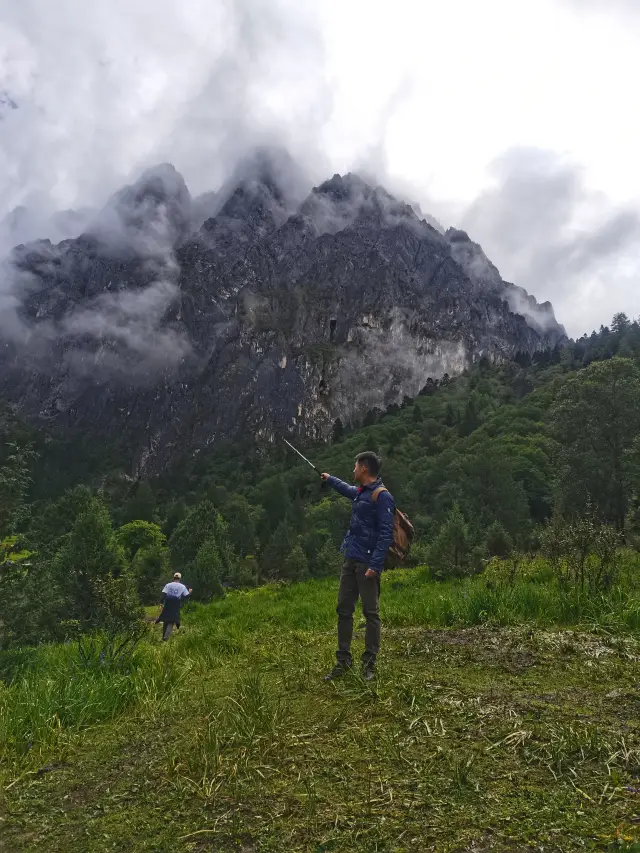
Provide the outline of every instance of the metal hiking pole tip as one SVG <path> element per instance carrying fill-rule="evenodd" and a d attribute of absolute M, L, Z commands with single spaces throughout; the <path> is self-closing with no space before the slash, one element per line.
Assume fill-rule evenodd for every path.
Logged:
<path fill-rule="evenodd" d="M 312 463 L 289 442 L 285 439 L 282 440 L 305 462 L 321 477 L 322 475 L 316 466 Z"/>

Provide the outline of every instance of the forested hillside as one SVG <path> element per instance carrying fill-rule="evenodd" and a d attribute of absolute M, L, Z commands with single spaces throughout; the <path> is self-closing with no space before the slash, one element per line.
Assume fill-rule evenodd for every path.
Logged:
<path fill-rule="evenodd" d="M 562 579 L 605 590 L 613 581 L 612 553 L 622 544 L 636 545 L 640 529 L 640 326 L 618 313 L 609 327 L 561 348 L 497 365 L 482 361 L 459 378 L 428 382 L 418 397 L 390 410 L 362 412 L 362 427 L 349 433 L 336 421 L 331 443 L 305 448 L 319 468 L 349 480 L 355 454 L 367 448 L 382 455 L 384 482 L 416 525 L 417 535 L 409 564 L 428 564 L 433 579 L 478 574 L 492 556 L 513 556 L 514 573 L 520 554 L 543 550 Z M 225 587 L 253 586 L 269 580 L 295 580 L 337 574 L 340 562 L 338 551 L 350 513 L 348 503 L 320 487 L 319 479 L 283 444 L 259 445 L 244 435 L 186 458 L 153 480 L 131 481 L 106 446 L 82 448 L 31 431 L 4 412 L 0 461 L 1 621 L 3 645 L 63 638 L 101 627 L 116 629 L 137 622 L 140 604 L 154 603 L 170 569 L 179 569 L 201 602 L 223 594 Z M 600 555 L 591 571 L 579 554 Z"/>

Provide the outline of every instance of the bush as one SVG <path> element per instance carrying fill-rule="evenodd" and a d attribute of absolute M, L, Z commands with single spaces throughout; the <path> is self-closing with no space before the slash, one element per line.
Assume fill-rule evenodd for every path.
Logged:
<path fill-rule="evenodd" d="M 495 557 L 506 558 L 511 552 L 513 547 L 511 538 L 500 522 L 496 521 L 491 526 L 487 532 L 485 544 L 486 550 L 489 557 Z"/>
<path fill-rule="evenodd" d="M 177 570 L 189 565 L 195 559 L 199 549 L 208 539 L 215 536 L 218 528 L 222 523 L 222 519 L 213 505 L 208 501 L 202 501 L 189 511 L 186 516 L 176 527 L 169 540 L 169 547 L 172 567 Z"/>
<path fill-rule="evenodd" d="M 212 537 L 205 542 L 200 548 L 188 571 L 189 581 L 194 591 L 194 598 L 201 601 L 208 601 L 215 597 L 225 595 L 222 583 L 226 567 L 216 540 Z"/>
<path fill-rule="evenodd" d="M 462 576 L 470 574 L 474 568 L 473 558 L 474 552 L 467 525 L 457 505 L 455 505 L 449 513 L 445 522 L 441 527 L 429 550 L 429 565 L 435 579 L 443 579 Z"/>
<path fill-rule="evenodd" d="M 308 563 L 304 552 L 300 544 L 296 544 L 289 554 L 286 557 L 282 566 L 281 576 L 285 579 L 293 581 L 297 581 L 305 579 L 308 574 Z"/>
<path fill-rule="evenodd" d="M 572 588 L 595 593 L 606 592 L 611 589 L 619 574 L 619 565 L 618 552 L 622 544 L 621 534 L 612 527 L 599 523 L 590 512 L 587 516 L 568 521 L 557 514 L 547 526 L 541 538 L 543 551 L 549 562 L 560 585 L 565 588 Z"/>
<path fill-rule="evenodd" d="M 126 628 L 140 617 L 139 604 L 133 579 L 127 568 L 125 553 L 115 537 L 107 510 L 102 502 L 94 498 L 89 504 L 85 512 L 78 517 L 65 543 L 55 556 L 54 572 L 64 596 L 64 618 L 78 621 L 83 630 L 90 631 L 101 628 L 116 629 L 118 625 Z"/>
<path fill-rule="evenodd" d="M 252 555 L 249 555 L 236 561 L 228 579 L 229 585 L 235 588 L 254 587 L 258 585 L 259 581 L 259 567 L 257 559 Z"/>
<path fill-rule="evenodd" d="M 135 580 L 140 600 L 145 605 L 153 604 L 158 601 L 164 578 L 169 574 L 169 561 L 167 548 L 157 545 L 138 549 L 132 563 L 132 573 Z"/>
<path fill-rule="evenodd" d="M 341 567 L 343 560 L 342 556 L 336 549 L 331 540 L 327 537 L 324 544 L 316 557 L 312 571 L 313 575 L 317 577 L 336 576 L 340 574 Z"/>
<path fill-rule="evenodd" d="M 140 549 L 163 548 L 166 544 L 166 537 L 157 524 L 142 520 L 135 520 L 119 528 L 116 532 L 116 539 L 122 547 L 129 562 L 133 561 L 136 555 Z"/>

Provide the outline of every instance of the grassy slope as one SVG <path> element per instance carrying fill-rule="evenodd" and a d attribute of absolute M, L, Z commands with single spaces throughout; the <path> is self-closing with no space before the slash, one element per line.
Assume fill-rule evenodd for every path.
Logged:
<path fill-rule="evenodd" d="M 233 594 L 223 601 L 188 613 L 181 633 L 164 646 L 155 638 L 145 649 L 141 665 L 127 680 L 135 694 L 129 710 L 81 732 L 74 732 L 72 700 L 56 736 L 18 757 L 24 712 L 13 711 L 15 743 L 4 753 L 2 850 L 13 851 L 215 851 L 493 851 L 609 849 L 633 849 L 639 838 L 640 745 L 639 642 L 637 632 L 588 631 L 594 612 L 570 613 L 544 585 L 493 593 L 480 582 L 444 586 L 426 585 L 418 572 L 386 576 L 383 592 L 384 646 L 376 687 L 366 686 L 355 674 L 332 686 L 320 681 L 334 650 L 335 580 Z M 568 616 L 582 621 L 581 629 L 548 631 L 541 623 Z M 638 610 L 638 601 L 628 603 L 626 621 L 632 625 Z"/>

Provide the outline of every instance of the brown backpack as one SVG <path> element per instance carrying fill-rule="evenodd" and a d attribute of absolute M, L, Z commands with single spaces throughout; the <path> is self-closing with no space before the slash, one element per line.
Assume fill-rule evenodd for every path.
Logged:
<path fill-rule="evenodd" d="M 408 518 L 403 512 L 396 508 L 394 513 L 393 540 L 387 552 L 384 567 L 386 569 L 393 569 L 401 565 L 406 557 L 411 545 L 412 540 L 415 532 L 414 527 Z M 376 502 L 381 492 L 389 490 L 382 486 L 375 489 L 372 493 L 372 501 Z"/>

